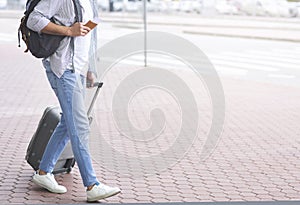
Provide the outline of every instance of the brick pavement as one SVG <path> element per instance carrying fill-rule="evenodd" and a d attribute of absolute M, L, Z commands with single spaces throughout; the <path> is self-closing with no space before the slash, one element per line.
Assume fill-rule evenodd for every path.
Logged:
<path fill-rule="evenodd" d="M 95 159 L 95 168 L 100 179 L 105 183 L 121 186 L 122 193 L 102 202 L 117 203 L 154 202 L 202 202 L 225 201 L 275 201 L 300 200 L 300 164 L 299 160 L 300 152 L 299 139 L 300 129 L 298 124 L 300 117 L 300 93 L 298 88 L 258 82 L 226 78 L 222 78 L 226 100 L 226 119 L 223 132 L 216 148 L 209 158 L 204 161 L 199 161 L 199 148 L 203 143 L 201 136 L 205 136 L 209 124 L 211 107 L 201 84 L 188 72 L 176 71 L 184 78 L 190 79 L 188 83 L 193 89 L 197 98 L 202 121 L 199 136 L 191 148 L 181 160 L 171 167 L 154 175 L 147 175 L 135 176 L 129 173 L 127 175 L 110 171 L 108 167 L 96 163 L 99 159 Z M 0 105 L 0 155 L 0 192 L 1 204 L 19 204 L 80 203 L 85 203 L 86 198 L 77 167 L 69 174 L 56 176 L 57 180 L 68 188 L 68 193 L 61 195 L 49 193 L 33 184 L 30 180 L 33 173 L 29 165 L 25 162 L 24 157 L 28 143 L 36 127 L 44 108 L 48 105 L 57 104 L 43 73 L 40 62 L 28 55 L 24 55 L 20 49 L 13 59 L 10 53 L 15 53 L 15 47 L 8 45 L 1 45 L 1 71 L 0 90 L 1 94 Z M 126 73 L 139 68 L 121 68 L 105 78 L 105 85 L 100 96 L 97 118 L 102 136 L 109 141 L 112 147 L 130 155 L 139 155 L 143 151 L 156 153 L 169 146 L 174 139 L 178 121 L 172 119 L 178 117 L 176 106 L 170 97 L 151 91 L 156 97 L 152 97 L 145 94 L 133 101 L 136 105 L 132 119 L 133 123 L 140 123 L 141 128 L 149 122 L 148 115 L 149 109 L 156 105 L 167 109 L 169 116 L 165 136 L 170 142 L 158 139 L 157 146 L 137 147 L 137 144 L 127 139 L 120 141 L 120 137 L 116 129 L 113 125 L 109 100 L 118 82 Z M 116 160 L 109 162 L 118 169 L 123 166 L 116 164 Z M 104 154 L 103 158 L 109 157 Z"/>

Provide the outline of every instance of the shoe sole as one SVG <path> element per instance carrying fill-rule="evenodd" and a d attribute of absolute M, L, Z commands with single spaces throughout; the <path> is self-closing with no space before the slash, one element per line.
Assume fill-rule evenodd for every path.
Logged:
<path fill-rule="evenodd" d="M 46 189 L 47 190 L 52 193 L 56 193 L 61 194 L 68 192 L 66 191 L 60 191 L 62 192 L 58 191 L 54 191 L 51 189 L 50 189 L 43 184 L 39 182 L 39 181 L 34 178 L 32 180 L 36 185 L 41 186 L 41 187 Z"/>
<path fill-rule="evenodd" d="M 89 202 L 93 202 L 103 199 L 111 197 L 116 195 L 120 193 L 121 191 L 120 189 L 119 191 L 107 194 L 102 196 L 96 197 L 89 199 L 86 200 Z"/>

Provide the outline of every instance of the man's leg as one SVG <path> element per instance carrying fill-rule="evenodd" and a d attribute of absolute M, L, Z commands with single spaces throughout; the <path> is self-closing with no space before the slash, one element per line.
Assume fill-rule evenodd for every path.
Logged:
<path fill-rule="evenodd" d="M 47 145 L 44 153 L 39 167 L 39 171 L 33 176 L 33 182 L 46 189 L 54 193 L 63 193 L 67 192 L 67 189 L 63 186 L 59 185 L 56 181 L 52 173 L 52 172 L 57 161 L 65 146 L 69 140 L 69 137 L 65 134 L 67 134 L 65 125 L 64 120 L 62 120 L 57 127 L 53 133 Z"/>
<path fill-rule="evenodd" d="M 64 193 L 68 190 L 65 187 L 58 185 L 53 175 L 51 174 L 58 159 L 64 149 L 66 145 L 69 140 L 67 133 L 67 129 L 65 121 L 63 115 L 62 115 L 61 119 L 58 125 L 54 131 L 47 145 L 41 161 L 39 167 L 40 171 L 33 176 L 33 182 L 47 189 L 51 192 L 58 193 Z M 49 64 L 45 63 L 44 65 L 46 69 L 47 76 L 51 86 L 57 96 L 57 78 L 52 71 Z"/>
<path fill-rule="evenodd" d="M 39 166 L 40 170 L 47 173 L 52 173 L 52 172 L 57 161 L 60 155 L 64 149 L 66 145 L 69 140 L 69 136 L 67 134 L 67 127 L 62 113 L 61 119 L 58 125 L 54 131 L 48 143 Z M 44 65 L 46 72 L 48 80 L 52 88 L 56 95 L 58 95 L 58 78 L 52 71 L 49 62 L 44 62 Z"/>
<path fill-rule="evenodd" d="M 47 173 L 52 173 L 52 172 L 59 157 L 60 156 L 69 140 L 69 136 L 67 134 L 67 130 L 65 122 L 63 115 L 62 114 L 61 120 L 56 128 L 53 133 L 47 145 L 41 161 L 40 164 L 39 169 Z"/>
<path fill-rule="evenodd" d="M 100 184 L 97 179 L 93 168 L 89 151 L 88 140 L 89 135 L 90 131 L 88 118 L 85 107 L 84 100 L 85 83 L 82 76 L 76 75 L 75 79 L 74 78 L 74 73 L 66 71 L 61 79 L 60 77 L 62 87 L 65 88 L 65 92 L 58 98 L 61 100 L 68 100 L 66 104 L 61 102 L 62 109 L 64 113 L 64 117 L 66 122 L 68 133 L 69 134 L 74 154 L 76 160 L 83 180 L 84 186 L 88 187 L 87 194 L 87 201 L 95 201 L 109 197 L 114 195 L 120 193 L 120 189 L 117 187 L 109 187 L 102 183 Z M 76 80 L 75 85 L 73 80 Z"/>
<path fill-rule="evenodd" d="M 99 183 L 93 169 L 88 147 L 89 127 L 89 123 L 85 107 L 84 100 L 84 88 L 81 81 L 79 74 L 74 73 L 70 70 L 66 70 L 62 77 L 58 79 L 57 88 L 57 94 L 60 104 L 62 110 L 64 114 L 63 116 L 66 124 L 68 134 L 70 138 L 75 159 L 79 168 L 83 182 L 84 186 L 90 186 Z"/>

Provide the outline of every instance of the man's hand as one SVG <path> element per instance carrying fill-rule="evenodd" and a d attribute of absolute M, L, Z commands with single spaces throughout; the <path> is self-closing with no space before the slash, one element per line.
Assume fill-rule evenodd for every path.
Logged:
<path fill-rule="evenodd" d="M 76 23 L 72 25 L 68 31 L 68 34 L 66 35 L 74 37 L 77 36 L 85 36 L 91 29 L 88 27 L 83 25 L 83 23 L 76 22 Z"/>
<path fill-rule="evenodd" d="M 86 81 L 87 83 L 86 84 L 87 88 L 89 88 L 93 87 L 95 78 L 93 73 L 89 71 L 87 72 Z"/>

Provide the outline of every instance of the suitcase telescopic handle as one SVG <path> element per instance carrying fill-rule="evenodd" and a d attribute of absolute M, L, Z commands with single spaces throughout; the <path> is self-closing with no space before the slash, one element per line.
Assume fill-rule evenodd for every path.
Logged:
<path fill-rule="evenodd" d="M 101 88 L 103 86 L 103 82 L 95 82 L 93 85 L 93 87 L 96 87 Z"/>
<path fill-rule="evenodd" d="M 103 82 L 98 82 L 94 83 L 93 87 L 97 87 L 97 88 L 92 100 L 87 112 L 87 115 L 90 116 L 92 110 L 98 95 L 101 87 L 103 86 Z"/>

